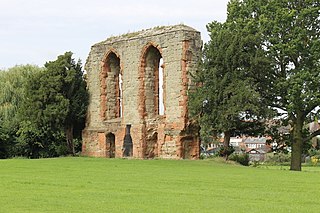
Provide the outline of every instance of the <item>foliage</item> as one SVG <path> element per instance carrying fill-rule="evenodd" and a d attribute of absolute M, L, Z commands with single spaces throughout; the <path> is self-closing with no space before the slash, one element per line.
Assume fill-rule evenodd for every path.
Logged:
<path fill-rule="evenodd" d="M 25 156 L 30 158 L 49 157 L 64 155 L 68 153 L 74 154 L 75 152 L 73 141 L 77 143 L 77 152 L 79 152 L 79 144 L 81 144 L 81 131 L 84 126 L 84 122 L 88 101 L 88 95 L 80 61 L 75 64 L 71 52 L 67 52 L 56 60 L 45 64 L 45 68 L 29 65 L 17 66 L 0 72 L 0 158 L 6 158 L 16 156 Z"/>
<path fill-rule="evenodd" d="M 291 141 L 292 151 L 291 170 L 301 170 L 301 158 L 303 150 L 311 138 L 320 133 L 320 130 L 311 134 L 306 131 L 305 125 L 313 119 L 313 115 L 318 113 L 318 107 L 320 104 L 320 70 L 319 66 L 320 56 L 320 41 L 319 37 L 320 33 L 320 3 L 313 1 L 295 1 L 273 0 L 261 7 L 261 14 L 260 18 L 261 30 L 264 42 L 264 47 L 274 67 L 266 75 L 265 80 L 268 86 L 264 91 L 268 91 L 270 106 L 281 110 L 283 119 L 291 126 Z"/>
<path fill-rule="evenodd" d="M 308 150 L 308 154 L 310 162 L 308 162 L 311 163 L 313 166 L 317 166 L 320 161 L 320 150 L 314 149 L 316 148 L 312 148 Z M 307 160 L 307 157 L 306 159 L 306 163 L 308 163 Z"/>
<path fill-rule="evenodd" d="M 8 144 L 8 140 L 7 142 L 5 131 L 4 131 L 2 126 L 1 125 L 0 123 L 0 159 L 6 158 L 8 156 L 7 147 L 9 146 Z"/>
<path fill-rule="evenodd" d="M 75 154 L 74 141 L 74 136 L 80 139 L 81 135 L 81 131 L 78 129 L 83 129 L 85 121 L 85 117 L 87 109 L 88 103 L 88 93 L 86 89 L 86 83 L 83 77 L 83 73 L 82 68 L 81 61 L 75 62 L 73 58 L 71 52 L 67 52 L 63 55 L 59 56 L 56 61 L 49 62 L 45 64 L 45 66 L 50 74 L 51 75 L 55 75 L 55 77 L 62 77 L 61 82 L 60 88 L 58 88 L 58 92 L 62 97 L 62 99 L 67 100 L 68 104 L 66 107 L 67 114 L 63 119 L 62 125 L 63 124 L 68 147 L 68 152 L 71 154 Z"/>
<path fill-rule="evenodd" d="M 286 126 L 285 125 L 283 121 L 279 119 L 275 119 L 268 125 L 267 126 L 266 131 L 266 135 L 270 136 L 271 138 L 266 142 L 270 145 L 272 152 L 288 154 L 291 140 L 290 131 L 290 127 Z"/>
<path fill-rule="evenodd" d="M 61 152 L 65 146 L 63 142 L 65 139 L 64 132 L 54 129 L 49 126 L 45 125 L 41 127 L 37 126 L 33 122 L 29 121 L 22 121 L 21 126 L 17 133 L 19 137 L 17 138 L 18 142 L 16 149 L 18 150 L 18 156 L 24 156 L 30 158 L 42 158 L 55 157 L 66 154 L 66 152 Z"/>
<path fill-rule="evenodd" d="M 311 158 L 311 162 L 313 166 L 316 166 L 318 164 L 319 160 L 320 159 L 316 156 L 312 156 Z"/>
<path fill-rule="evenodd" d="M 291 161 L 291 157 L 290 154 L 286 153 L 269 153 L 266 158 L 265 163 L 269 165 L 289 165 L 290 161 Z"/>
<path fill-rule="evenodd" d="M 38 157 L 51 157 L 63 154 L 75 154 L 73 142 L 74 132 L 80 133 L 79 129 L 83 128 L 88 101 L 88 94 L 86 90 L 86 85 L 84 80 L 80 61 L 76 63 L 72 58 L 72 52 L 67 52 L 63 55 L 58 56 L 57 60 L 45 63 L 45 70 L 30 77 L 26 86 L 26 93 L 27 99 L 25 99 L 19 112 L 23 121 L 20 128 L 19 133 L 20 140 L 27 152 L 23 154 L 33 158 Z M 75 135 L 78 139 L 81 135 Z M 60 153 L 65 149 L 66 153 Z"/>
<path fill-rule="evenodd" d="M 230 145 L 231 146 L 226 147 L 224 146 L 220 148 L 218 152 L 218 156 L 222 157 L 229 156 L 235 151 L 234 147 Z"/>
<path fill-rule="evenodd" d="M 15 150 L 15 146 L 17 143 L 15 132 L 17 129 L 17 127 L 13 126 L 11 126 L 11 123 L 7 121 L 3 122 L 0 121 L 0 159 L 2 159 L 10 157 L 15 155 L 16 154 Z"/>
<path fill-rule="evenodd" d="M 208 24 L 207 28 L 210 35 L 210 41 L 204 46 L 203 57 L 203 62 L 200 67 L 199 71 L 194 77 L 199 87 L 195 88 L 190 94 L 189 108 L 191 117 L 199 121 L 201 129 L 201 135 L 204 140 L 212 135 L 224 134 L 225 147 L 229 146 L 230 136 L 243 134 L 252 135 L 261 135 L 263 131 L 263 122 L 261 122 L 261 117 L 266 117 L 269 112 L 260 93 L 257 81 L 263 68 L 262 64 L 266 64 L 266 57 L 262 49 L 259 35 L 253 27 L 244 27 L 234 23 L 236 21 L 228 16 L 228 20 L 224 23 L 213 22 Z"/>
<path fill-rule="evenodd" d="M 320 50 L 319 29 L 320 21 L 319 17 L 320 9 L 320 2 L 309 0 L 305 1 L 281 0 L 270 0 L 266 2 L 262 1 L 257 10 L 251 11 L 259 14 L 259 22 L 264 45 L 263 47 L 271 61 L 273 66 L 271 70 L 265 74 L 264 82 L 266 95 L 268 96 L 270 106 L 281 110 L 283 119 L 291 126 L 291 139 L 292 153 L 291 170 L 301 170 L 301 158 L 303 151 L 303 147 L 308 143 L 311 138 L 320 133 L 320 131 L 309 134 L 305 129 L 305 125 L 312 120 L 313 115 L 318 113 L 318 107 L 320 104 L 320 79 L 319 70 Z M 245 1 L 249 5 L 251 1 Z"/>
<path fill-rule="evenodd" d="M 24 99 L 24 89 L 26 83 L 26 79 L 34 73 L 39 72 L 43 69 L 36 66 L 30 65 L 21 65 L 17 66 L 11 68 L 7 70 L 0 71 L 0 115 L 1 120 L 4 121 L 12 120 L 15 116 L 22 100 Z"/>
<path fill-rule="evenodd" d="M 20 124 L 20 119 L 18 115 L 18 111 L 21 106 L 21 103 L 26 99 L 25 90 L 26 83 L 28 78 L 36 73 L 40 72 L 44 69 L 31 65 L 19 65 L 11 68 L 7 70 L 0 71 L 0 132 L 0 158 L 6 158 L 14 156 L 18 154 L 19 152 L 17 148 L 18 141 L 17 136 L 17 132 L 19 128 Z"/>
<path fill-rule="evenodd" d="M 226 22 L 222 24 L 212 22 L 209 26 L 211 42 L 205 47 L 204 56 L 204 64 L 208 65 L 204 70 L 204 79 L 208 78 L 210 83 L 218 79 L 214 84 L 208 84 L 205 80 L 202 86 L 204 95 L 201 96 L 201 92 L 197 95 L 200 99 L 199 104 L 204 100 L 209 107 L 209 113 L 204 112 L 200 119 L 200 124 L 205 122 L 212 126 L 222 127 L 227 129 L 235 126 L 231 121 L 235 121 L 233 116 L 246 115 L 247 105 L 239 99 L 235 99 L 245 112 L 235 110 L 231 97 L 238 92 L 228 88 L 228 84 L 240 89 L 240 93 L 248 94 L 248 103 L 258 108 L 253 108 L 251 112 L 255 112 L 263 105 L 278 112 L 278 118 L 282 120 L 283 125 L 290 126 L 290 146 L 292 147 L 291 170 L 301 170 L 302 153 L 308 149 L 310 139 L 319 134 L 320 130 L 310 133 L 306 130 L 306 124 L 312 121 L 318 116 L 320 101 L 320 20 L 320 2 L 311 0 L 302 1 L 288 0 L 231 0 L 228 5 L 228 16 Z M 207 97 L 205 91 L 209 91 L 214 95 Z M 244 87 L 237 84 L 238 81 L 243 82 Z M 196 111 L 201 112 L 201 104 Z M 215 100 L 211 97 L 223 97 Z M 258 104 L 252 101 L 259 99 Z M 212 46 L 212 51 L 206 51 Z M 205 70 L 212 70 L 210 73 Z M 237 72 L 233 72 L 235 67 Z M 211 113 L 216 111 L 221 113 Z M 221 108 L 228 109 L 223 111 Z M 209 87 L 206 85 L 214 85 Z"/>
<path fill-rule="evenodd" d="M 233 154 L 229 156 L 229 160 L 235 161 L 241 164 L 241 165 L 248 166 L 249 166 L 249 160 L 250 162 L 249 155 L 246 153 L 242 153 L 240 154 Z"/>
<path fill-rule="evenodd" d="M 314 149 L 316 148 L 312 148 L 308 150 L 308 155 L 311 156 L 318 156 L 316 157 L 320 158 L 320 150 Z"/>

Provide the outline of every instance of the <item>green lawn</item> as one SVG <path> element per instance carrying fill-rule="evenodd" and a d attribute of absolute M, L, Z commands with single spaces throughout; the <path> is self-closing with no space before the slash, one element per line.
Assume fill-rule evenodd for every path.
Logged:
<path fill-rule="evenodd" d="M 82 158 L 65 158 L 32 160 L 20 159 L 0 160 L 0 212 L 136 212 L 320 212 L 320 169 L 316 168 L 302 172 L 293 172 L 285 169 L 243 167 L 236 165 L 229 165 L 207 160 L 201 161 L 175 160 L 141 160 Z"/>

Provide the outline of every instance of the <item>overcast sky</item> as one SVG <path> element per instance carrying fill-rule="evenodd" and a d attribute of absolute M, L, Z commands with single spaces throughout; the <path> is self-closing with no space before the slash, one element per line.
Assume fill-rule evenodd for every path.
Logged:
<path fill-rule="evenodd" d="M 204 42 L 208 41 L 208 34 L 206 30 L 206 24 L 215 20 L 221 22 L 226 19 L 227 11 L 227 4 L 228 0 L 160 0 L 156 1 L 150 0 L 37 0 L 0 0 L 0 69 L 8 68 L 18 64 L 35 64 L 41 66 L 47 61 L 55 60 L 57 56 L 67 51 L 72 51 L 76 59 L 80 58 L 84 64 L 88 54 L 92 45 L 109 37 L 140 30 L 165 25 L 186 24 L 200 31 Z"/>

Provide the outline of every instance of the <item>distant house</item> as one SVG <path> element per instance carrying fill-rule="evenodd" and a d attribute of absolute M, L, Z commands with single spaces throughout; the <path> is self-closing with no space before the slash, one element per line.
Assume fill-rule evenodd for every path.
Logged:
<path fill-rule="evenodd" d="M 270 147 L 267 143 L 267 138 L 265 137 L 254 137 L 238 136 L 236 137 L 231 137 L 230 140 L 230 145 L 234 147 L 236 155 L 237 154 L 244 153 L 248 153 L 249 155 L 250 161 L 264 161 L 267 152 L 271 151 Z M 219 143 L 216 143 L 208 144 L 206 151 L 208 153 L 212 153 L 216 152 L 219 148 L 223 146 L 223 137 L 221 137 L 217 142 Z"/>
<path fill-rule="evenodd" d="M 264 149 L 266 146 L 267 138 L 265 137 L 249 137 L 245 138 L 243 142 L 246 149 Z"/>
<path fill-rule="evenodd" d="M 310 133 L 312 133 L 320 129 L 320 125 L 318 120 L 310 123 L 309 124 L 309 129 Z M 320 142 L 320 137 L 319 135 L 313 138 L 312 139 L 312 146 L 315 147 L 319 147 L 320 145 L 319 140 Z"/>
<path fill-rule="evenodd" d="M 250 155 L 249 156 L 250 161 L 264 161 L 266 157 L 266 153 L 265 151 L 260 149 L 260 150 L 255 149 L 251 149 L 248 151 L 246 152 Z"/>
<path fill-rule="evenodd" d="M 243 138 L 242 138 L 238 136 L 239 137 L 231 137 L 230 140 L 230 145 L 232 145 L 234 147 L 239 147 L 243 141 Z"/>

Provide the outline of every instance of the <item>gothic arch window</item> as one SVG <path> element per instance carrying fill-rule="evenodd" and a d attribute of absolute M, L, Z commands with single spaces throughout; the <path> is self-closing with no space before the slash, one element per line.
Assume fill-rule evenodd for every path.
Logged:
<path fill-rule="evenodd" d="M 116 118 L 122 117 L 122 75 L 120 65 L 120 58 L 112 51 L 108 53 L 103 62 L 100 78 L 100 117 L 104 120 L 108 120 Z"/>
<path fill-rule="evenodd" d="M 139 102 L 144 104 L 144 109 L 143 116 L 147 116 L 147 118 L 151 118 L 158 115 L 164 115 L 165 111 L 164 100 L 165 95 L 164 90 L 164 79 L 165 81 L 164 72 L 164 68 L 163 61 L 161 53 L 158 48 L 153 45 L 149 45 L 144 51 L 141 61 L 141 76 L 143 80 L 142 86 L 144 94 L 143 100 Z"/>

